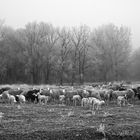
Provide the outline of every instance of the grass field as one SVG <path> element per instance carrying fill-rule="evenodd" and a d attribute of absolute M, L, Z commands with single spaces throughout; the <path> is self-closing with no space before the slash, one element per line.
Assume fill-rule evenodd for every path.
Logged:
<path fill-rule="evenodd" d="M 11 140 L 11 139 L 18 140 L 41 140 L 45 139 L 49 140 L 51 139 L 68 140 L 72 139 L 73 140 L 91 140 L 95 139 L 99 140 L 111 139 L 115 140 L 116 139 L 140 139 L 140 108 L 139 101 L 137 101 L 137 104 L 130 106 L 123 107 L 119 107 L 115 104 L 111 104 L 103 108 L 100 111 L 92 112 L 86 108 L 70 106 L 50 105 L 27 104 L 19 106 L 18 104 L 12 105 L 4 104 L 0 104 L 0 112 L 4 113 L 1 118 L 0 125 L 0 139 Z"/>

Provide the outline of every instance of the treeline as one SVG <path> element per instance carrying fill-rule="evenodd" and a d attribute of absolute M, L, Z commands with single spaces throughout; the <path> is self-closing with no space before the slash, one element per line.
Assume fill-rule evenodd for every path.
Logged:
<path fill-rule="evenodd" d="M 140 58 L 140 51 L 132 54 L 131 38 L 131 34 L 130 30 L 126 27 L 122 26 L 118 27 L 112 24 L 104 25 L 92 30 L 88 26 L 84 25 L 79 27 L 65 28 L 57 28 L 50 24 L 42 22 L 38 23 L 35 22 L 29 23 L 23 29 L 19 29 L 15 30 L 10 27 L 5 26 L 1 20 L 0 25 L 0 83 L 18 83 L 45 84 L 58 83 L 62 85 L 64 83 L 71 83 L 69 84 L 79 83 L 99 81 L 106 81 L 127 80 L 131 78 L 135 78 L 139 72 L 137 65 L 138 63 L 140 68 L 140 61 L 137 60 Z M 131 65 L 135 60 L 135 64 Z M 135 72 L 135 74 L 131 73 Z"/>

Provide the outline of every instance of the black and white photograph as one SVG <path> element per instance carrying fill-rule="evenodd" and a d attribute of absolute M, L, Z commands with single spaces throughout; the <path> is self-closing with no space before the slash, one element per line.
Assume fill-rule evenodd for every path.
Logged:
<path fill-rule="evenodd" d="M 140 14 L 140 0 L 0 0 L 0 140 L 140 140 Z"/>

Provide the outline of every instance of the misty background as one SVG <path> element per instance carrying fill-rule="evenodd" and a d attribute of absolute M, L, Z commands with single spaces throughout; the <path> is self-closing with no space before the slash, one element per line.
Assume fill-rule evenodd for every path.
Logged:
<path fill-rule="evenodd" d="M 140 34 L 140 17 L 138 16 L 140 12 L 138 0 L 116 0 L 70 0 L 32 0 L 28 1 L 16 0 L 11 1 L 10 0 L 0 1 L 0 69 L 0 83 L 32 83 L 36 84 L 43 83 L 70 83 L 72 84 L 76 82 L 81 83 L 99 81 L 136 80 L 140 80 L 140 71 L 139 73 L 140 65 L 140 42 L 139 38 Z"/>

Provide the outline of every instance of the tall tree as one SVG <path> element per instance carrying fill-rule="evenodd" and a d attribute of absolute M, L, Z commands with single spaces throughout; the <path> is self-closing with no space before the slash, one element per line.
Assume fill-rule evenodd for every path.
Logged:
<path fill-rule="evenodd" d="M 131 55 L 130 59 L 129 63 L 130 61 L 129 75 L 131 76 L 129 78 L 133 80 L 140 80 L 140 47 L 138 47 Z"/>
<path fill-rule="evenodd" d="M 44 81 L 45 83 L 49 83 L 50 81 L 51 72 L 54 70 L 55 70 L 55 65 L 57 61 L 56 47 L 59 37 L 57 33 L 57 28 L 55 28 L 50 24 L 45 23 L 41 22 L 39 26 L 40 26 L 40 30 L 42 35 L 41 40 L 42 41 L 41 48 L 42 55 L 43 57 L 42 61 L 43 67 L 42 66 Z"/>
<path fill-rule="evenodd" d="M 99 68 L 101 73 L 102 73 L 103 80 L 105 81 L 113 79 L 118 80 L 123 76 L 124 77 L 125 75 L 127 64 L 130 51 L 131 47 L 131 36 L 130 31 L 128 28 L 124 27 L 118 27 L 112 24 L 108 24 L 110 25 L 105 25 L 100 27 L 94 31 L 93 40 L 94 40 L 94 44 L 98 50 L 97 56 L 99 60 L 101 60 L 102 63 L 99 64 Z"/>
<path fill-rule="evenodd" d="M 72 56 L 72 76 L 71 80 L 72 86 L 73 84 L 76 79 L 76 73 L 77 73 L 80 84 L 82 81 L 84 72 L 85 64 L 85 58 L 87 50 L 87 46 L 89 45 L 87 45 L 89 34 L 89 28 L 86 26 L 81 26 L 78 28 L 73 28 L 71 32 L 71 37 L 73 52 L 71 56 Z"/>
<path fill-rule="evenodd" d="M 59 47 L 58 49 L 60 50 L 59 55 L 58 66 L 59 64 L 58 69 L 59 69 L 60 85 L 64 85 L 63 84 L 64 75 L 66 75 L 66 69 L 68 68 L 66 68 L 68 65 L 68 57 L 70 53 L 71 49 L 70 41 L 71 43 L 70 36 L 70 31 L 65 28 L 62 29 L 58 31 L 59 39 Z"/>

